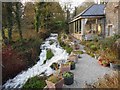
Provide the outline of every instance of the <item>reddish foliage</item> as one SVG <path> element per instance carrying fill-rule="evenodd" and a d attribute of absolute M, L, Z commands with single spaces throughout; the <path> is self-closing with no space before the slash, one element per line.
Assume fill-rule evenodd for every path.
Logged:
<path fill-rule="evenodd" d="M 27 63 L 25 59 L 23 58 L 25 57 L 20 56 L 16 51 L 12 49 L 10 45 L 8 46 L 3 48 L 2 51 L 2 66 L 3 64 L 2 71 L 2 75 L 3 83 L 10 78 L 12 78 L 17 74 L 19 73 L 27 67 Z"/>

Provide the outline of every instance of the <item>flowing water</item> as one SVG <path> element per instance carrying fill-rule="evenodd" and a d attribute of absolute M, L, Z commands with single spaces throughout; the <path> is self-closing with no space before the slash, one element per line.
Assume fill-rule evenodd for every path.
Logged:
<path fill-rule="evenodd" d="M 7 89 L 14 88 L 22 88 L 22 86 L 26 83 L 28 79 L 37 75 L 41 75 L 43 73 L 48 76 L 55 72 L 55 71 L 50 68 L 50 65 L 51 67 L 52 63 L 57 62 L 59 63 L 66 62 L 68 57 L 68 53 L 63 49 L 61 48 L 57 39 L 58 35 L 56 34 L 51 34 L 49 38 L 48 37 L 42 45 L 41 45 L 40 49 L 42 50 L 39 57 L 39 60 L 36 65 L 35 64 L 32 68 L 28 68 L 28 70 L 27 71 L 23 71 L 15 77 L 13 79 L 9 79 L 3 86 L 3 88 Z M 48 61 L 44 64 L 43 64 L 46 59 L 46 57 L 47 49 L 51 49 L 54 55 L 50 60 L 46 60 Z M 51 40 L 53 42 L 54 42 L 51 46 L 50 44 Z"/>

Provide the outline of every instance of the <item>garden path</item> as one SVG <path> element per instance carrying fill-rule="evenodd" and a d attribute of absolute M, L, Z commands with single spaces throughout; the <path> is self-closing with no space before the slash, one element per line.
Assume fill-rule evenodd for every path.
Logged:
<path fill-rule="evenodd" d="M 105 74 L 109 74 L 113 72 L 113 70 L 108 67 L 104 67 L 98 64 L 97 60 L 94 58 L 85 53 L 80 56 L 83 57 L 79 59 L 76 65 L 76 69 L 74 70 L 72 70 L 70 71 L 74 73 L 74 84 L 70 85 L 66 85 L 63 87 L 68 88 L 84 88 L 86 84 L 88 84 L 86 85 L 92 84 L 98 80 L 98 79 L 103 77 Z M 84 46 L 80 45 L 80 48 L 83 52 L 84 50 Z"/>

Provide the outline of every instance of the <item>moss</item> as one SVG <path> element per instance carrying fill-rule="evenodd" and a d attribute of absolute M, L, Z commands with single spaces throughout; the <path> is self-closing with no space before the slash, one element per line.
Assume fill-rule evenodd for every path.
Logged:
<path fill-rule="evenodd" d="M 51 59 L 54 55 L 52 51 L 51 50 L 47 50 L 47 59 Z"/>
<path fill-rule="evenodd" d="M 44 61 L 44 65 L 45 64 L 47 60 L 51 59 L 54 55 L 52 51 L 49 49 L 48 51 L 47 49 L 46 60 Z"/>
<path fill-rule="evenodd" d="M 51 45 L 55 42 L 52 41 L 50 41 L 50 45 Z"/>
<path fill-rule="evenodd" d="M 31 89 L 35 88 L 33 89 L 37 88 L 35 89 L 40 88 L 44 88 L 46 85 L 46 81 L 45 83 L 46 77 L 43 77 L 39 78 L 38 76 L 34 76 L 36 77 L 33 77 L 29 79 L 28 80 L 23 87 L 23 89 Z"/>

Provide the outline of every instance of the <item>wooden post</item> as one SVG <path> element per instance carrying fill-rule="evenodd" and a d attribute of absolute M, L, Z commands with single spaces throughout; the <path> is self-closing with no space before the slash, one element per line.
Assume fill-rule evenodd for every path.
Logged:
<path fill-rule="evenodd" d="M 80 31 L 80 22 L 78 18 L 78 35 Z"/>
<path fill-rule="evenodd" d="M 85 30 L 84 32 L 85 28 L 85 19 L 81 19 L 81 35 L 84 36 L 85 32 L 84 34 Z"/>
<path fill-rule="evenodd" d="M 96 33 L 98 33 L 98 19 L 96 19 Z"/>
<path fill-rule="evenodd" d="M 78 20 L 76 21 L 77 23 L 77 32 L 75 33 L 78 33 Z"/>
<path fill-rule="evenodd" d="M 75 22 L 75 34 L 76 32 L 76 20 Z"/>
<path fill-rule="evenodd" d="M 73 22 L 74 28 L 74 32 L 72 33 L 75 33 L 75 22 Z"/>

